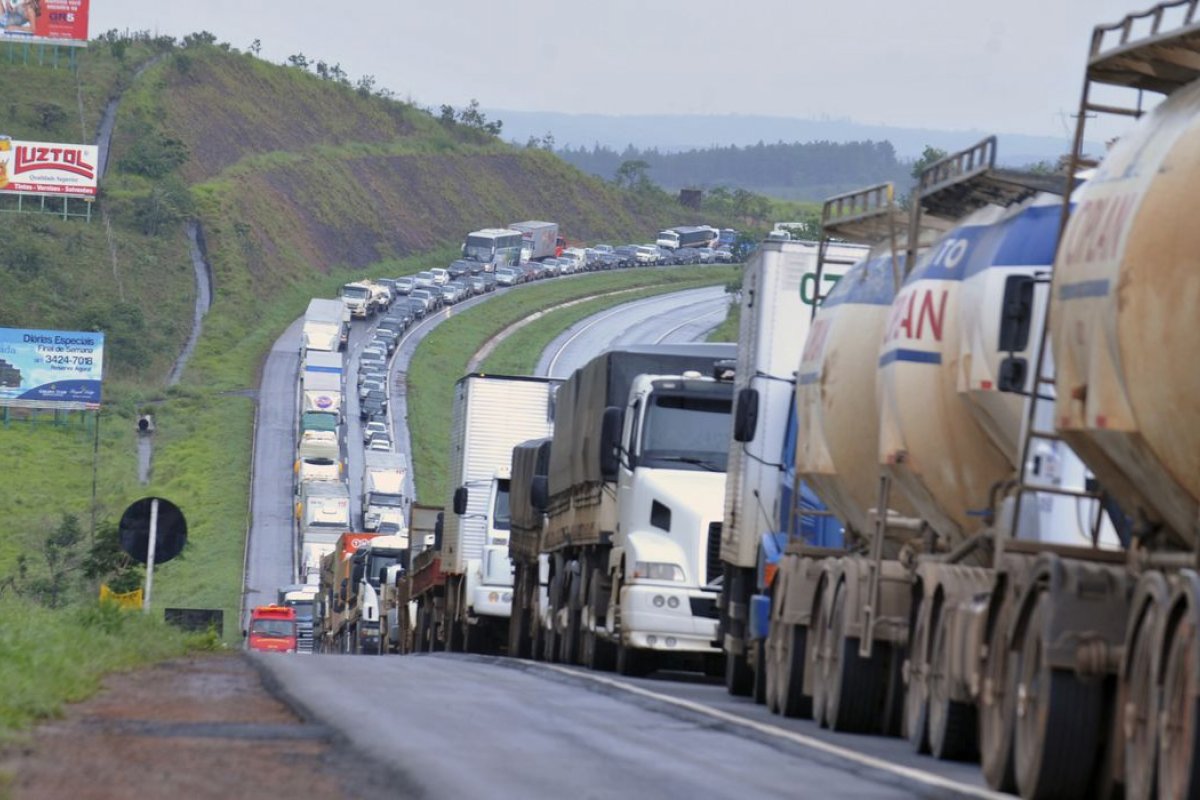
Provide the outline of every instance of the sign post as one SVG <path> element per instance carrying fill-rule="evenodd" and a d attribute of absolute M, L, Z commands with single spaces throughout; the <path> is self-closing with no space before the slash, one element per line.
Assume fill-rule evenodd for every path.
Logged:
<path fill-rule="evenodd" d="M 146 575 L 143 602 L 143 612 L 150 612 L 157 537 L 159 498 L 153 498 L 151 504 L 146 566 Z"/>

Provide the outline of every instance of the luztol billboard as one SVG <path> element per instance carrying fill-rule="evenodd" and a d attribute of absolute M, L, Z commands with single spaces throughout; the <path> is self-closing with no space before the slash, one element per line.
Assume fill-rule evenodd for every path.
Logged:
<path fill-rule="evenodd" d="M 0 406 L 13 406 L 70 409 L 94 409 L 100 406 L 104 334 L 97 332 L 73 332 L 0 328 Z"/>
<path fill-rule="evenodd" d="M 88 38 L 88 12 L 89 0 L 0 0 L 0 41 L 13 41 L 54 44 L 69 46 L 86 46 Z"/>
<path fill-rule="evenodd" d="M 63 144 L 21 141 L 0 137 L 0 193 L 20 193 L 44 195 L 94 197 L 97 192 L 98 147 L 94 145 Z"/>

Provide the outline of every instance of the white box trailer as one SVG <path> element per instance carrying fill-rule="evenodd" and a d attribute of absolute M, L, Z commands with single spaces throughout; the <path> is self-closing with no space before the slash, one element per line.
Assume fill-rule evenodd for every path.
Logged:
<path fill-rule="evenodd" d="M 344 371 L 343 355 L 339 352 L 328 352 L 316 350 L 306 350 L 302 361 L 301 378 L 303 396 L 302 411 L 316 411 L 339 412 L 343 405 Z"/>
<path fill-rule="evenodd" d="M 750 598 L 756 590 L 762 537 L 787 530 L 786 508 L 781 508 L 784 481 L 789 481 L 787 463 L 781 472 L 782 454 L 795 400 L 795 375 L 809 331 L 815 304 L 854 263 L 866 257 L 869 248 L 857 245 L 829 244 L 822 276 L 817 275 L 819 247 L 815 242 L 767 240 L 747 264 L 744 270 L 736 365 L 734 422 L 726 476 L 724 514 L 719 549 L 724 574 L 721 616 L 724 648 L 736 671 L 757 667 L 755 641 L 749 622 Z"/>
<path fill-rule="evenodd" d="M 512 449 L 522 441 L 549 436 L 553 430 L 554 398 L 559 381 L 537 377 L 470 374 L 459 380 L 455 389 L 450 460 L 451 489 L 444 526 L 441 569 L 447 575 L 447 626 L 459 626 L 464 633 L 464 647 L 490 637 L 496 642 L 505 641 L 511 604 L 512 568 L 508 552 L 511 524 L 508 502 Z"/>
<path fill-rule="evenodd" d="M 407 457 L 402 453 L 367 451 L 364 456 L 365 464 L 363 476 L 362 499 L 363 529 L 367 531 L 378 531 L 382 525 L 389 524 L 395 525 L 396 535 L 403 537 L 407 548 L 408 531 L 404 516 L 405 501 L 404 484 L 408 469 Z"/>
<path fill-rule="evenodd" d="M 349 323 L 349 311 L 341 300 L 334 299 L 314 298 L 310 302 L 305 314 L 301 340 L 301 349 L 332 352 L 344 350 L 348 339 Z"/>

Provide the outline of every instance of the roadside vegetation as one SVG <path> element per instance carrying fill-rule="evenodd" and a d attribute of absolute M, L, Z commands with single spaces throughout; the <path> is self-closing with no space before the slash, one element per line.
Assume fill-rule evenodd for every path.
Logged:
<path fill-rule="evenodd" d="M 0 744 L 10 741 L 19 731 L 36 722 L 57 715 L 63 703 L 83 699 L 95 692 L 104 674 L 194 652 L 217 649 L 217 640 L 209 634 L 185 634 L 153 616 L 121 609 L 110 603 L 55 612 L 33 602 L 10 598 L 0 599 L 0 684 L 6 688 L 0 694 Z"/>
<path fill-rule="evenodd" d="M 454 317 L 443 323 L 421 342 L 412 360 L 407 377 L 408 421 L 412 443 L 412 462 L 418 502 L 440 505 L 446 498 L 446 476 L 454 383 L 465 373 L 470 359 L 488 340 L 507 327 L 537 311 L 572 300 L 622 289 L 660 287 L 660 292 L 675 291 L 728 282 L 739 272 L 737 267 L 698 266 L 664 270 L 633 270 L 585 276 L 565 281 L 551 281 L 508 293 L 487 302 L 477 313 L 469 312 Z M 631 293 L 612 298 L 613 302 L 626 302 L 638 296 Z M 524 355 L 536 361 L 539 350 Z"/>
<path fill-rule="evenodd" d="M 739 330 L 740 314 L 740 306 L 731 301 L 726 314 L 726 319 L 709 333 L 706 340 L 710 342 L 737 342 Z"/>

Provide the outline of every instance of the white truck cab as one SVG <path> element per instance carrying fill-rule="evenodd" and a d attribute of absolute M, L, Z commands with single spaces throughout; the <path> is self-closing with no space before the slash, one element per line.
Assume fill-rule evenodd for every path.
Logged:
<path fill-rule="evenodd" d="M 620 578 L 618 602 L 609 606 L 606 629 L 619 632 L 621 645 L 637 649 L 710 654 L 720 652 L 717 637 L 717 602 L 721 570 L 715 547 L 719 547 L 732 397 L 731 385 L 690 371 L 679 377 L 639 375 L 632 384 L 617 452 L 617 532 L 610 555 L 610 569 Z"/>

